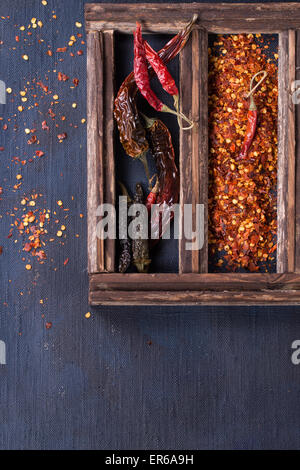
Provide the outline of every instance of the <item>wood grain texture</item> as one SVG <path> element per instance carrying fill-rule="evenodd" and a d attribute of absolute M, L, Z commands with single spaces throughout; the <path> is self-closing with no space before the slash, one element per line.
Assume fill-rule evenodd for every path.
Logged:
<path fill-rule="evenodd" d="M 115 205 L 115 158 L 114 153 L 115 149 L 114 138 L 114 118 L 113 114 L 115 90 L 114 89 L 115 74 L 114 43 L 114 31 L 106 31 L 103 33 L 104 41 L 104 62 L 103 66 L 104 74 L 103 100 L 104 100 L 103 126 L 104 132 L 104 154 L 105 176 L 104 186 L 105 188 L 105 203 Z M 105 240 L 105 267 L 107 272 L 113 272 L 115 268 L 115 240 L 109 238 Z"/>
<path fill-rule="evenodd" d="M 193 200 L 193 191 L 194 187 L 193 176 L 193 160 L 196 156 L 193 152 L 192 141 L 193 130 L 185 131 L 180 129 L 180 151 L 179 155 L 180 177 L 180 200 L 181 218 L 180 222 L 181 226 L 181 237 L 179 240 L 179 273 L 193 272 L 193 268 L 192 251 L 186 250 L 186 240 L 183 227 L 184 221 L 183 217 L 185 204 L 192 204 Z M 190 116 L 193 103 L 192 91 L 198 91 L 193 88 L 193 44 L 190 38 L 185 47 L 181 52 L 179 57 L 180 65 L 180 109 L 185 115 Z M 189 73 L 185 73 L 188 69 Z M 196 273 L 198 268 L 197 266 Z"/>
<path fill-rule="evenodd" d="M 142 4 L 138 10 L 134 4 L 121 5 L 107 4 L 86 4 L 85 15 L 87 29 L 114 29 L 125 32 L 131 32 L 135 25 L 136 18 L 142 22 L 144 31 L 153 32 L 173 33 L 182 28 L 194 13 L 198 13 L 200 25 L 210 32 L 218 33 L 253 32 L 279 32 L 289 28 L 300 28 L 300 5 L 295 3 L 264 4 L 260 3 L 248 5 L 242 4 L 181 3 L 169 4 Z"/>
<path fill-rule="evenodd" d="M 296 144 L 295 139 L 296 138 L 295 131 L 295 105 L 293 104 L 291 91 L 295 79 L 296 63 L 295 64 L 296 56 L 296 34 L 294 30 L 289 30 L 289 69 L 288 102 L 288 200 L 287 204 L 288 232 L 288 272 L 295 272 L 295 167 L 296 169 L 295 160 L 295 148 Z"/>
<path fill-rule="evenodd" d="M 194 114 L 196 121 L 197 113 L 199 113 L 199 121 L 198 128 L 193 129 L 193 154 L 195 154 L 194 164 L 198 169 L 198 179 L 196 183 L 199 186 L 194 186 L 194 191 L 197 196 L 197 201 L 194 200 L 195 203 L 203 204 L 204 208 L 204 244 L 200 251 L 195 252 L 198 256 L 198 265 L 194 269 L 198 268 L 197 272 L 205 274 L 208 270 L 208 34 L 206 30 L 202 29 L 193 32 L 193 54 L 194 58 L 193 83 L 193 89 L 197 89 L 199 94 L 199 101 Z M 196 103 L 193 98 L 193 109 Z M 196 62 L 199 61 L 199 66 Z"/>
<path fill-rule="evenodd" d="M 193 217 L 195 221 L 195 210 L 196 204 L 204 204 L 204 246 L 199 250 L 186 250 L 187 240 L 184 235 L 183 218 L 181 222 L 182 226 L 182 237 L 179 241 L 179 273 L 192 272 L 207 272 L 208 266 L 207 204 L 208 190 L 208 119 L 207 100 L 208 54 L 208 36 L 206 31 L 201 29 L 192 31 L 190 40 L 180 54 L 180 85 L 181 109 L 184 114 L 191 116 L 195 124 L 192 130 L 180 130 L 180 204 L 182 213 L 184 216 L 184 205 L 193 204 Z"/>
<path fill-rule="evenodd" d="M 295 161 L 295 177 L 296 181 L 295 188 L 295 225 L 296 223 L 295 232 L 295 272 L 300 273 L 300 104 L 295 105 L 296 133 L 296 138 Z M 296 30 L 296 71 L 295 76 L 296 80 L 300 82 L 300 30 Z M 295 84 L 298 90 L 300 88 L 299 84 Z M 299 92 L 296 92 L 296 96 L 300 96 Z"/>
<path fill-rule="evenodd" d="M 113 274 L 94 274 L 90 276 L 90 285 L 91 291 L 106 290 L 154 291 L 176 291 L 181 290 L 217 291 L 252 290 L 256 291 L 263 290 L 294 290 L 300 288 L 300 275 L 291 273 L 283 274 L 237 273 L 177 274 L 173 273 L 153 274 L 140 274 L 136 273 L 124 274 L 115 273 Z"/>
<path fill-rule="evenodd" d="M 99 204 L 104 202 L 104 196 L 103 192 L 104 182 L 103 141 L 103 55 L 103 36 L 101 32 L 95 31 L 90 31 L 87 35 L 87 142 L 87 195 L 88 239 L 88 273 L 105 271 L 104 250 L 104 241 L 97 238 L 96 230 L 98 219 L 96 215 L 96 211 Z"/>
<path fill-rule="evenodd" d="M 262 291 L 255 292 L 251 291 L 209 292 L 205 291 L 145 291 L 136 292 L 130 291 L 122 291 L 114 292 L 106 290 L 104 291 L 90 291 L 89 298 L 89 302 L 92 306 L 103 305 L 115 306 L 120 305 L 162 305 L 166 306 L 177 305 L 182 305 L 186 306 L 193 305 L 249 305 L 300 305 L 300 290 L 294 290 L 282 291 L 284 290 Z"/>
<path fill-rule="evenodd" d="M 277 219 L 278 223 L 277 234 L 277 273 L 294 272 L 295 222 L 295 119 L 294 108 L 291 98 L 291 83 L 294 79 L 295 73 L 295 32 L 287 30 L 279 34 L 279 60 L 278 83 L 279 88 L 278 107 L 278 177 L 277 187 L 278 189 L 277 206 Z"/>
<path fill-rule="evenodd" d="M 87 37 L 87 102 L 88 124 L 87 154 L 88 168 L 87 186 L 88 190 L 88 251 L 89 255 L 88 264 L 88 272 L 113 272 L 115 261 L 115 241 L 111 239 L 104 240 L 97 237 L 96 229 L 99 219 L 96 215 L 97 207 L 101 204 L 106 203 L 115 204 L 114 133 L 113 105 L 114 99 L 114 33 L 110 31 L 103 32 L 95 31 L 89 31 Z"/>

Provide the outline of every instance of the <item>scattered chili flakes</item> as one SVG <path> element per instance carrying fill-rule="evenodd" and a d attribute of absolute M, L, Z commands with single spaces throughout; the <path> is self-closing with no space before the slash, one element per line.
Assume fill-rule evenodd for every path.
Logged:
<path fill-rule="evenodd" d="M 277 214 L 276 208 L 277 164 L 277 123 L 278 105 L 277 64 L 267 60 L 261 49 L 257 50 L 254 36 L 250 34 L 218 36 L 213 48 L 209 48 L 209 142 L 210 146 L 209 167 L 209 248 L 211 257 L 226 252 L 218 261 L 216 269 L 234 270 L 242 268 L 249 272 L 267 269 L 265 261 L 273 261 L 276 244 Z M 248 102 L 245 98 L 251 78 L 255 73 L 265 69 L 269 75 L 255 94 L 259 118 L 256 134 L 249 152 L 248 158 L 242 161 L 237 161 L 237 157 L 244 138 L 247 120 Z M 221 49 L 224 54 L 217 54 L 217 48 Z"/>
<path fill-rule="evenodd" d="M 55 118 L 56 116 L 57 115 L 53 112 L 52 108 L 49 108 L 48 113 L 49 114 L 51 118 Z"/>
<path fill-rule="evenodd" d="M 45 325 L 46 329 L 51 329 L 52 327 L 52 322 L 46 322 Z"/>
<path fill-rule="evenodd" d="M 42 88 L 45 93 L 49 92 L 48 91 L 48 86 L 43 84 L 43 82 L 41 81 L 37 82 L 36 84 Z"/>
<path fill-rule="evenodd" d="M 46 154 L 42 151 L 38 150 L 37 149 L 35 153 L 37 157 L 41 157 L 45 155 Z"/>
<path fill-rule="evenodd" d="M 69 258 L 67 258 L 65 259 L 63 264 L 66 265 L 68 264 L 69 260 Z M 1 253 L 0 252 L 0 254 L 1 254 Z"/>
<path fill-rule="evenodd" d="M 67 133 L 63 132 L 63 133 L 57 135 L 57 137 L 59 140 L 63 140 L 67 138 Z"/>
<path fill-rule="evenodd" d="M 49 125 L 48 127 L 47 123 L 46 120 L 42 121 L 42 130 L 50 131 L 49 130 Z"/>
<path fill-rule="evenodd" d="M 58 72 L 58 80 L 60 81 L 64 81 L 64 82 L 68 80 L 69 80 L 69 76 L 68 76 L 65 74 L 61 72 Z"/>
<path fill-rule="evenodd" d="M 30 139 L 27 140 L 28 145 L 31 145 L 36 143 L 37 142 L 37 138 L 36 135 L 32 135 Z"/>

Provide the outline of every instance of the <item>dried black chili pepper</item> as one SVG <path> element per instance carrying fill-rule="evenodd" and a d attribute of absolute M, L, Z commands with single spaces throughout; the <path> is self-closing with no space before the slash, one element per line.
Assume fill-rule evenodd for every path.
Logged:
<path fill-rule="evenodd" d="M 144 273 L 148 272 L 149 266 L 151 262 L 149 255 L 149 242 L 148 238 L 138 238 L 132 240 L 133 263 L 137 269 L 139 273 Z M 139 182 L 136 186 L 136 190 L 133 201 L 134 204 L 144 204 L 144 196 L 142 187 Z M 143 233 L 143 227 L 140 223 L 137 227 L 137 231 Z M 136 218 L 141 214 L 137 211 Z"/>
<path fill-rule="evenodd" d="M 126 219 L 126 226 L 119 227 L 119 229 L 122 233 L 126 233 L 126 238 L 119 240 L 120 248 L 119 264 L 118 269 L 120 273 L 125 273 L 130 266 L 132 259 L 132 255 L 131 242 L 128 237 L 127 222 L 127 217 Z M 119 182 L 119 185 L 121 189 L 122 195 L 127 197 L 127 209 L 129 208 L 132 202 L 127 190 L 123 184 Z M 124 224 L 123 219 L 121 219 L 121 224 Z"/>

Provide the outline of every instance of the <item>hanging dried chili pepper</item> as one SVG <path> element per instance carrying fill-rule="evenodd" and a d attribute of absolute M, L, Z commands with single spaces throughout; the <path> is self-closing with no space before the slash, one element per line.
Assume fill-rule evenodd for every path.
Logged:
<path fill-rule="evenodd" d="M 151 262 L 149 255 L 149 242 L 148 238 L 144 239 L 133 239 L 132 243 L 133 263 L 137 269 L 139 273 L 144 273 L 148 272 L 149 266 Z M 136 186 L 136 191 L 133 200 L 133 204 L 144 204 L 144 196 L 142 187 L 139 182 Z M 140 225 L 138 225 L 138 231 L 143 232 L 143 227 Z M 137 212 L 137 217 L 139 216 L 139 212 Z"/>
<path fill-rule="evenodd" d="M 170 209 L 172 205 L 177 203 L 179 198 L 179 177 L 178 170 L 175 163 L 175 154 L 170 133 L 167 127 L 161 120 L 148 118 L 143 115 L 145 120 L 146 129 L 151 151 L 155 160 L 159 183 L 159 189 L 156 200 L 157 206 L 164 206 L 165 210 L 164 219 L 160 216 L 159 212 L 154 213 L 151 219 L 151 230 L 152 244 L 162 236 L 163 232 L 162 226 L 163 221 L 171 220 L 174 215 Z"/>
<path fill-rule="evenodd" d="M 140 120 L 136 102 L 138 89 L 134 77 L 134 72 L 131 72 L 123 82 L 119 90 L 115 101 L 114 112 L 114 116 L 116 120 L 119 132 L 121 144 L 122 144 L 126 153 L 133 158 L 141 158 L 141 155 L 147 151 L 149 147 L 146 137 L 145 130 Z M 158 54 L 165 64 L 173 59 L 184 47 L 189 37 L 193 25 L 197 19 L 197 15 L 194 16 L 187 26 L 169 41 L 158 53 Z M 155 74 L 150 65 L 148 68 L 150 77 Z"/>
<path fill-rule="evenodd" d="M 179 97 L 179 92 L 174 79 L 173 78 L 168 69 L 159 55 L 149 44 L 148 42 L 144 40 L 144 46 L 147 60 L 155 72 L 162 86 L 167 93 L 173 96 L 175 109 L 178 111 Z"/>
<path fill-rule="evenodd" d="M 183 129 L 189 129 L 193 127 L 193 122 L 190 120 L 183 114 L 177 111 L 172 110 L 159 99 L 151 88 L 145 49 L 142 37 L 141 29 L 141 25 L 137 22 L 137 27 L 134 33 L 134 74 L 136 83 L 142 95 L 155 110 L 161 112 L 165 112 L 173 114 L 183 119 L 189 123 L 189 127 Z M 180 127 L 182 127 L 180 121 L 178 120 Z"/>
<path fill-rule="evenodd" d="M 128 269 L 130 266 L 132 258 L 131 242 L 128 237 L 127 227 L 127 223 L 126 222 L 126 227 L 120 227 L 119 229 L 124 232 L 126 231 L 127 237 L 119 240 L 120 246 L 119 264 L 118 269 L 120 273 L 125 273 Z M 119 185 L 121 189 L 122 195 L 127 197 L 127 209 L 129 208 L 132 202 L 127 190 L 124 185 L 120 182 L 119 181 Z M 121 218 L 121 224 L 122 222 L 123 218 L 122 220 Z"/>
<path fill-rule="evenodd" d="M 243 143 L 240 152 L 238 156 L 238 161 L 246 158 L 249 150 L 251 146 L 256 130 L 258 114 L 257 107 L 253 98 L 253 94 L 255 90 L 262 82 L 267 76 L 267 72 L 263 71 L 260 71 L 253 76 L 250 83 L 250 89 L 249 93 L 246 97 L 250 97 L 250 101 L 248 113 L 247 117 L 248 121 L 247 122 L 246 131 Z M 256 77 L 261 74 L 263 74 L 262 79 L 257 83 L 255 87 L 253 87 L 253 83 Z"/>

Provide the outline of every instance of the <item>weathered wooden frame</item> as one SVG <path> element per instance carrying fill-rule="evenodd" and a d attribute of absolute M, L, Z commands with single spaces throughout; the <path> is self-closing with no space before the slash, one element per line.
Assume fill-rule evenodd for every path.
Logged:
<path fill-rule="evenodd" d="M 220 305 L 300 304 L 300 115 L 299 106 L 293 106 L 291 88 L 293 80 L 300 79 L 300 3 L 240 4 L 183 3 L 179 4 L 139 4 L 137 13 L 136 4 L 85 4 L 85 15 L 87 38 L 87 52 L 88 162 L 88 268 L 90 280 L 89 300 L 92 305 L 192 305 L 207 304 Z M 237 274 L 231 273 L 213 274 L 207 273 L 207 223 L 205 229 L 204 247 L 199 251 L 188 251 L 184 249 L 185 240 L 179 240 L 179 274 L 115 274 L 115 246 L 112 240 L 100 240 L 96 238 L 97 206 L 103 202 L 115 203 L 113 102 L 114 96 L 114 32 L 132 32 L 137 18 L 142 22 L 144 30 L 148 32 L 175 33 L 185 25 L 195 12 L 199 19 L 186 46 L 180 55 L 180 80 L 181 108 L 197 123 L 191 132 L 180 132 L 180 165 L 181 181 L 192 181 L 190 186 L 181 184 L 180 203 L 204 203 L 207 218 L 207 186 L 208 182 L 207 165 L 208 152 L 207 119 L 207 53 L 208 33 L 279 33 L 278 178 L 278 229 L 277 274 Z M 192 72 L 183 76 L 184 69 Z"/>

